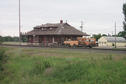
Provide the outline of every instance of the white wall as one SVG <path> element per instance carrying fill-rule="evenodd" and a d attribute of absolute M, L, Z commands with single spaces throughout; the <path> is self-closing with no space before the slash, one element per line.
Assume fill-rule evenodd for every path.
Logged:
<path fill-rule="evenodd" d="M 101 37 L 98 41 L 98 46 L 101 47 L 114 47 L 115 43 L 115 42 L 106 42 L 108 41 L 104 38 L 106 37 Z M 126 47 L 126 42 L 116 42 L 116 45 L 118 47 Z"/>
<path fill-rule="evenodd" d="M 98 41 L 98 46 L 107 46 L 107 40 L 103 37 L 101 37 Z"/>

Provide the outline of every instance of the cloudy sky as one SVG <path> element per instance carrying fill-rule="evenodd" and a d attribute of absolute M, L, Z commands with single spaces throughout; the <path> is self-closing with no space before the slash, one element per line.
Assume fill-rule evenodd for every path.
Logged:
<path fill-rule="evenodd" d="M 112 33 L 114 30 L 114 23 L 116 20 L 117 26 L 117 31 L 121 31 L 122 29 L 123 14 L 122 13 L 122 6 L 125 1 L 126 0 L 21 0 L 21 25 L 22 29 L 21 30 L 22 32 L 26 32 L 32 30 L 34 26 L 47 23 L 58 23 L 60 19 L 64 20 L 65 23 L 67 19 L 67 21 L 68 23 L 80 30 L 80 22 L 83 21 L 84 23 L 84 27 L 83 31 L 88 33 L 89 34 L 104 33 L 109 34 L 107 33 Z M 14 36 L 18 36 L 18 0 L 0 0 L 0 35 L 6 36 L 9 35 Z"/>

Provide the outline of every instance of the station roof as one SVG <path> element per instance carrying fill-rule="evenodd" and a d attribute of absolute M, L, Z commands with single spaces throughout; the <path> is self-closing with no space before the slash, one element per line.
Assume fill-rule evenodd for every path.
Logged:
<path fill-rule="evenodd" d="M 126 42 L 126 39 L 122 37 L 115 37 L 117 38 L 113 37 L 105 37 L 105 39 L 109 42 L 116 42 L 114 41 L 119 42 Z"/>
<path fill-rule="evenodd" d="M 34 27 L 34 29 L 33 30 L 26 33 L 26 35 L 72 35 L 85 36 L 89 36 L 89 35 L 78 30 L 74 27 L 70 25 L 67 23 L 54 23 L 56 24 L 50 23 L 46 23 L 48 24 L 44 24 Z"/>

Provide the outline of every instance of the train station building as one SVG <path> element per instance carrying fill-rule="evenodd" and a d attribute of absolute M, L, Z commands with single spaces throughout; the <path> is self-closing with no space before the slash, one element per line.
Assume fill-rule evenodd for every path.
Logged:
<path fill-rule="evenodd" d="M 70 25 L 67 23 L 63 23 L 63 20 L 61 20 L 60 23 L 54 23 L 56 24 L 50 23 L 44 24 L 34 27 L 33 30 L 30 31 L 25 34 L 25 37 L 26 35 L 28 39 L 28 43 L 42 43 L 44 45 L 48 45 L 50 43 L 54 43 L 63 44 L 61 43 L 69 39 L 74 40 L 76 40 L 77 37 L 88 36 L 87 34 L 82 32 L 78 30 L 74 27 Z"/>

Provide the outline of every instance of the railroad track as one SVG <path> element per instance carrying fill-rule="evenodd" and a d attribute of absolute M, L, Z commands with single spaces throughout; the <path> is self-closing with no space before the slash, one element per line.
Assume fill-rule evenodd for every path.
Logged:
<path fill-rule="evenodd" d="M 0 46 L 9 46 L 22 47 L 31 47 L 36 48 L 34 47 L 41 48 L 61 48 L 74 49 L 82 49 L 95 50 L 104 50 L 109 51 L 107 50 L 116 51 L 126 51 L 126 49 L 113 49 L 109 48 L 111 49 L 107 48 L 97 48 L 93 47 L 95 48 L 91 48 L 79 47 L 74 48 L 72 47 L 44 47 L 32 45 L 13 45 L 5 44 L 1 44 Z"/>

